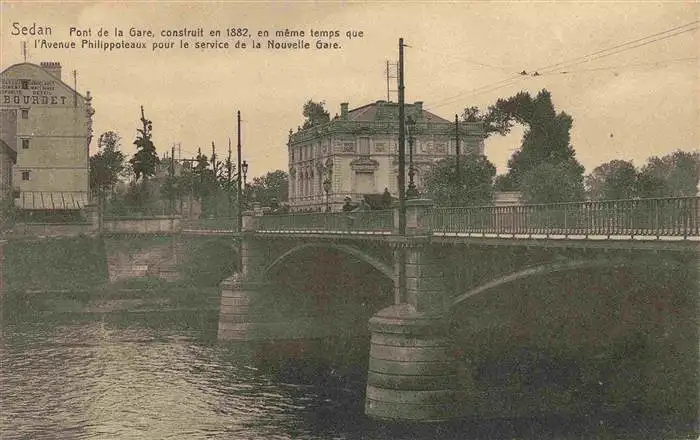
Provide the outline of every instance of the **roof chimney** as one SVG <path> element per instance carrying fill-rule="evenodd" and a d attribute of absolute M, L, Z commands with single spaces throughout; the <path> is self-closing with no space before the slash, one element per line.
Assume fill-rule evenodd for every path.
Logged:
<path fill-rule="evenodd" d="M 349 104 L 346 102 L 347 103 L 342 103 L 340 104 L 341 110 L 340 118 L 345 120 L 348 116 L 348 108 Z"/>
<path fill-rule="evenodd" d="M 414 116 L 414 117 L 416 121 L 421 120 L 423 120 L 423 102 L 421 101 L 416 101 L 413 106 Z"/>
<path fill-rule="evenodd" d="M 58 62 L 41 62 L 40 67 L 52 75 L 59 79 L 61 79 L 61 64 Z"/>

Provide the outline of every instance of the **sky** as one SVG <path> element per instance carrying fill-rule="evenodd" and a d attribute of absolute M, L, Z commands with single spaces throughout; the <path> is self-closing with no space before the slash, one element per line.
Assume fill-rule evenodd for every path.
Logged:
<path fill-rule="evenodd" d="M 0 69 L 23 61 L 22 41 L 27 41 L 27 62 L 58 61 L 63 65 L 63 80 L 72 85 L 72 70 L 77 70 L 77 91 L 93 95 L 95 137 L 111 129 L 122 135 L 122 151 L 131 156 L 142 104 L 153 125 L 153 140 L 160 154 L 179 143 L 181 157 L 194 157 L 199 147 L 209 156 L 214 141 L 219 158 L 226 154 L 230 138 L 236 156 L 236 111 L 242 111 L 242 157 L 250 163 L 250 177 L 288 167 L 286 144 L 289 130 L 303 124 L 302 107 L 307 100 L 324 101 L 331 117 L 340 112 L 340 102 L 348 102 L 352 108 L 387 98 L 386 62 L 398 61 L 398 39 L 405 39 L 405 102 L 423 101 L 426 109 L 449 120 L 471 105 L 485 109 L 499 98 L 507 98 L 522 90 L 535 94 L 544 87 L 551 92 L 555 108 L 573 116 L 572 144 L 587 173 L 597 166 L 612 159 L 626 159 L 641 167 L 649 156 L 700 149 L 700 61 L 700 3 L 692 1 L 662 2 L 291 2 L 287 3 L 257 2 L 15 2 L 0 0 Z M 510 135 L 489 137 L 484 152 L 501 174 L 507 170 L 507 159 L 520 146 L 523 129 L 516 126 Z M 148 48 L 104 50 L 80 48 L 81 40 L 145 41 Z M 194 49 L 195 42 L 234 43 L 238 40 L 248 43 L 247 49 Z M 267 49 L 267 40 L 295 42 L 300 39 L 310 43 L 311 49 Z M 204 37 L 162 37 L 161 30 L 202 29 Z M 34 47 L 39 40 L 78 43 L 76 50 Z M 51 36 L 13 34 L 17 27 L 51 28 Z M 303 38 L 276 38 L 274 32 L 287 29 L 306 33 Z M 340 37 L 318 38 L 310 35 L 311 30 L 339 31 Z M 156 37 L 129 37 L 129 28 L 152 31 Z M 247 28 L 248 37 L 226 36 L 226 29 Z M 70 36 L 70 27 L 93 32 L 91 37 Z M 174 42 L 175 48 L 152 50 L 153 42 Z M 335 49 L 315 49 L 318 40 L 341 45 Z M 100 27 L 110 31 L 108 38 L 96 36 Z M 123 30 L 125 37 L 113 37 L 115 27 Z M 254 39 L 263 45 L 258 49 L 249 47 Z M 220 30 L 222 36 L 209 36 L 209 30 Z M 189 43 L 191 47 L 179 48 L 180 39 Z M 270 37 L 258 37 L 258 33 L 268 30 Z M 397 102 L 395 91 L 388 98 Z"/>

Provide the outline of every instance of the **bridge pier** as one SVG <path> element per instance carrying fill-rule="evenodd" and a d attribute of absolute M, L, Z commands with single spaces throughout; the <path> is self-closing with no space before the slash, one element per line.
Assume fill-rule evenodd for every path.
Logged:
<path fill-rule="evenodd" d="M 401 304 L 386 308 L 370 319 L 371 340 L 365 411 L 368 416 L 382 420 L 424 422 L 449 420 L 458 417 L 460 399 L 459 395 L 456 365 L 445 319 L 441 316 L 417 312 L 411 304 Z"/>
<path fill-rule="evenodd" d="M 456 361 L 445 315 L 448 293 L 448 277 L 445 272 L 446 262 L 442 253 L 430 249 L 428 237 L 429 230 L 425 220 L 425 214 L 432 204 L 429 200 L 410 200 L 407 204 L 407 232 L 394 253 L 394 264 L 399 280 L 396 297 L 396 305 L 383 309 L 369 320 L 371 334 L 369 367 L 365 408 L 365 413 L 372 418 L 383 420 L 424 422 L 445 421 L 460 417 L 460 397 Z"/>
<path fill-rule="evenodd" d="M 310 304 L 296 302 L 285 297 L 278 292 L 279 286 L 268 281 L 244 281 L 239 273 L 221 282 L 221 293 L 218 335 L 218 340 L 244 342 L 313 339 L 335 336 L 344 329 L 343 325 L 353 317 L 321 316 L 314 314 Z"/>

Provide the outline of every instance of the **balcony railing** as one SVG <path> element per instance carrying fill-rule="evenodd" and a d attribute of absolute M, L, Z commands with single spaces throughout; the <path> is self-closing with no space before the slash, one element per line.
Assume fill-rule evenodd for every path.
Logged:
<path fill-rule="evenodd" d="M 260 217 L 258 231 L 265 232 L 284 232 L 288 231 L 303 232 L 330 232 L 345 233 L 360 232 L 390 234 L 394 227 L 394 210 L 376 210 L 374 211 L 348 212 L 318 213 L 294 213 L 279 215 L 268 215 Z"/>
<path fill-rule="evenodd" d="M 696 197 L 622 200 L 493 207 L 432 208 L 428 216 L 428 228 L 434 233 L 466 233 L 532 235 L 635 236 L 674 236 L 683 237 L 699 235 L 699 223 L 700 198 Z"/>

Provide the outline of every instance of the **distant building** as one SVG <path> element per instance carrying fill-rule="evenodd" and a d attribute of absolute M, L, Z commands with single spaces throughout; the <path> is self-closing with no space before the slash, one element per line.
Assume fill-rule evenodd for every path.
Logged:
<path fill-rule="evenodd" d="M 37 65 L 25 62 L 8 67 L 0 75 L 0 188 L 4 195 L 13 190 L 16 207 L 21 209 L 46 211 L 82 209 L 89 201 L 88 163 L 89 147 L 92 136 L 92 117 L 94 113 L 89 92 L 84 97 L 61 80 L 61 64 L 54 62 L 48 62 Z M 13 162 L 12 174 L 8 175 L 8 163 Z"/>
<path fill-rule="evenodd" d="M 325 209 L 327 201 L 333 211 L 340 211 L 346 197 L 350 197 L 354 203 L 360 202 L 366 194 L 382 194 L 386 188 L 395 197 L 398 193 L 398 103 L 378 101 L 349 111 L 347 103 L 341 104 L 340 115 L 328 123 L 289 134 L 288 148 L 290 181 L 289 190 L 289 201 L 292 211 L 312 210 L 317 211 Z M 423 187 L 423 180 L 432 165 L 437 161 L 455 153 L 456 147 L 454 122 L 449 121 L 423 109 L 422 102 L 405 105 L 405 115 L 415 120 L 413 155 L 416 172 L 414 178 L 419 190 Z M 483 154 L 484 144 L 483 127 L 478 123 L 460 123 L 460 138 L 461 154 L 477 153 Z M 407 134 L 406 141 L 406 186 L 408 181 L 409 147 Z M 324 181 L 328 190 L 327 195 L 324 187 Z"/>

